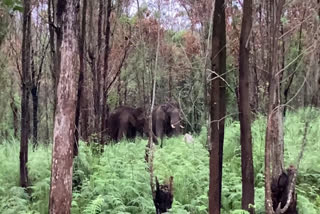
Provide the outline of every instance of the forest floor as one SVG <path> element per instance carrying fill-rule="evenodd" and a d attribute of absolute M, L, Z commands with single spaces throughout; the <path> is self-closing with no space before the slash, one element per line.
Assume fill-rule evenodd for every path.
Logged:
<path fill-rule="evenodd" d="M 154 209 L 150 187 L 150 178 L 144 158 L 147 140 L 137 138 L 134 143 L 125 141 L 117 144 L 106 146 L 102 154 L 97 154 L 95 146 L 81 141 L 79 155 L 74 162 L 74 171 L 72 213 L 123 213 L 145 214 L 154 213 Z M 186 213 L 197 214 L 207 213 L 208 197 L 209 161 L 206 143 L 206 132 L 204 128 L 201 133 L 194 137 L 194 144 L 184 143 L 183 136 L 164 140 L 164 148 L 156 147 L 154 162 L 154 174 L 162 182 L 172 176 L 174 177 L 174 203 L 170 213 L 182 214 Z M 28 166 L 32 193 L 30 197 L 19 185 L 19 140 L 0 140 L 0 214 L 15 213 L 47 213 L 50 182 L 51 148 L 45 145 L 40 145 L 34 152 L 30 145 Z M 289 112 L 285 120 L 285 166 L 296 165 L 302 142 L 305 124 L 305 120 L 309 120 L 307 143 L 298 173 L 297 188 L 299 214 L 320 214 L 320 156 L 318 152 L 320 152 L 320 111 L 302 109 L 297 112 Z M 225 135 L 223 175 L 222 204 L 223 213 L 244 213 L 240 210 L 241 204 L 241 176 L 240 153 L 240 130 L 238 121 L 227 120 Z M 264 143 L 266 122 L 265 117 L 257 117 L 252 127 L 255 180 L 255 205 L 257 213 L 264 213 Z"/>

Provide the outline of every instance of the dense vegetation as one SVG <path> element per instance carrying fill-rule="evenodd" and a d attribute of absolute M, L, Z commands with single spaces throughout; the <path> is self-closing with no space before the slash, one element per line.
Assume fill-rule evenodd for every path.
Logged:
<path fill-rule="evenodd" d="M 154 209 L 149 182 L 149 176 L 144 159 L 146 140 L 136 138 L 136 142 L 123 142 L 113 145 L 106 146 L 103 154 L 97 154 L 96 145 L 81 143 L 79 155 L 75 160 L 72 213 L 153 213 Z M 194 138 L 194 144 L 186 144 L 182 136 L 166 140 L 162 149 L 156 148 L 154 163 L 154 174 L 162 181 L 174 176 L 174 200 L 173 207 L 170 213 L 187 213 L 198 214 L 207 213 L 207 202 L 209 163 L 206 145 L 206 130 L 202 129 L 200 135 Z M 30 157 L 28 165 L 32 185 L 30 197 L 19 185 L 19 142 L 13 138 L 9 140 L 0 142 L 0 213 L 47 213 L 50 182 L 51 147 L 41 144 L 34 152 L 30 146 Z M 291 164 L 295 164 L 301 147 L 306 119 L 310 121 L 307 137 L 307 143 L 299 170 L 297 188 L 299 213 L 306 214 L 315 214 L 320 213 L 320 157 L 316 151 L 320 151 L 320 133 L 318 129 L 320 125 L 319 110 L 301 109 L 297 112 L 289 112 L 285 120 L 285 159 L 286 167 Z M 241 178 L 239 134 L 239 121 L 227 120 L 224 153 L 222 204 L 224 213 L 241 213 Z M 254 153 L 256 208 L 257 213 L 264 213 L 264 159 L 265 117 L 259 116 L 255 121 L 252 128 Z"/>

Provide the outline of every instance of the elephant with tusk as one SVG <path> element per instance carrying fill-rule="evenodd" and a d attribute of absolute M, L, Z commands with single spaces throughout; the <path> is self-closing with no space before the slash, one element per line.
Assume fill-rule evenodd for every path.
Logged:
<path fill-rule="evenodd" d="M 185 128 L 179 123 L 181 123 L 180 112 L 180 110 L 176 104 L 168 102 L 169 103 L 162 104 L 158 106 L 153 110 L 152 115 L 152 127 L 154 135 L 162 140 L 160 146 L 162 147 L 163 142 L 163 138 L 165 135 L 169 137 L 180 134 L 181 130 L 181 128 Z"/>

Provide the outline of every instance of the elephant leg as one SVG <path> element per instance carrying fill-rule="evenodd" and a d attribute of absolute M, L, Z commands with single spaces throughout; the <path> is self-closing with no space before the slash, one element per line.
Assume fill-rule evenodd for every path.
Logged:
<path fill-rule="evenodd" d="M 164 129 L 163 122 L 161 121 L 159 122 L 158 123 L 156 127 L 156 135 L 158 138 L 159 136 L 161 140 L 160 147 L 161 149 L 163 145 L 163 141 Z"/>
<path fill-rule="evenodd" d="M 128 129 L 127 124 L 120 124 L 120 126 L 118 132 L 117 141 L 119 141 L 125 136 L 127 136 L 127 127 Z"/>

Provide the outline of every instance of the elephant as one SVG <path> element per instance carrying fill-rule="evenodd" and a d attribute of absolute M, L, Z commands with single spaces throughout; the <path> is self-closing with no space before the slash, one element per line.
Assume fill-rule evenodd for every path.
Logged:
<path fill-rule="evenodd" d="M 162 104 L 158 106 L 153 110 L 152 115 L 152 129 L 155 136 L 161 139 L 161 142 L 160 147 L 162 147 L 163 142 L 163 138 L 165 135 L 169 137 L 180 134 L 181 130 L 180 128 L 183 128 L 180 123 L 181 120 L 180 115 L 180 110 L 177 104 L 171 102 L 167 102 L 169 103 Z"/>
<path fill-rule="evenodd" d="M 145 119 L 144 116 L 144 112 L 142 108 L 134 108 L 127 106 L 118 106 L 110 115 L 107 124 L 107 132 L 111 139 L 117 142 L 123 138 L 124 136 L 128 139 L 132 139 L 136 137 L 137 133 L 137 132 L 141 135 L 143 134 L 144 128 Z"/>

